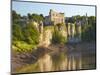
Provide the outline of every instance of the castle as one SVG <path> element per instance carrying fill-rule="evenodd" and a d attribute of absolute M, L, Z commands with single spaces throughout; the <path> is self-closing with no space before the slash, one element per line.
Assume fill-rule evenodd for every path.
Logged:
<path fill-rule="evenodd" d="M 76 22 L 75 23 L 67 22 L 66 21 L 65 14 L 64 13 L 60 13 L 55 11 L 51 9 L 50 8 L 49 15 L 47 16 L 45 16 L 44 25 L 48 26 L 49 25 L 50 26 L 51 25 L 64 24 L 66 26 L 66 30 L 64 30 L 63 26 L 62 29 L 59 31 L 61 31 L 63 36 L 65 36 L 68 40 L 68 42 L 80 42 L 81 40 L 81 33 L 82 29 L 81 31 L 81 26 L 85 24 L 86 20 L 85 22 L 86 19 L 82 20 L 76 20 Z M 71 17 L 72 19 L 74 18 L 72 17 Z M 87 14 L 86 15 L 87 17 Z"/>
<path fill-rule="evenodd" d="M 54 26 L 58 24 L 63 24 L 62 27 L 61 25 L 59 30 L 63 36 L 67 38 L 68 42 L 81 42 L 81 30 L 82 32 L 81 26 L 87 24 L 88 23 L 87 14 L 86 14 L 85 18 L 81 19 L 83 20 L 78 20 L 76 17 L 76 21 L 74 23 L 70 22 L 67 22 L 65 16 L 65 14 L 64 13 L 60 13 L 55 11 L 51 9 L 50 8 L 49 15 L 47 16 L 45 16 L 44 21 L 40 21 L 39 23 L 33 20 L 32 19 L 32 23 L 36 26 L 37 29 L 40 33 L 40 40 L 39 40 L 41 44 L 41 45 L 45 45 L 44 44 L 48 46 L 51 42 L 50 39 L 51 41 L 53 32 L 50 28 L 46 30 L 44 30 L 44 27 L 49 26 Z M 72 18 L 73 20 L 73 17 L 69 17 Z"/>
<path fill-rule="evenodd" d="M 64 13 L 59 13 L 55 11 L 54 12 L 51 8 L 48 16 L 45 16 L 45 19 L 44 24 L 47 25 L 55 25 L 61 23 L 65 23 L 65 20 Z"/>

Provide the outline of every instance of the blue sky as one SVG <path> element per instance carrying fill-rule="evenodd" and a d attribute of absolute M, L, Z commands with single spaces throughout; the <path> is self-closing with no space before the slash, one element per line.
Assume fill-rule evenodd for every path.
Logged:
<path fill-rule="evenodd" d="M 81 15 L 82 16 L 86 14 L 86 12 L 88 16 L 95 16 L 95 6 L 86 6 L 72 5 L 68 5 L 54 4 L 39 3 L 29 2 L 19 2 L 13 1 L 12 4 L 12 10 L 16 10 L 15 11 L 23 16 L 23 15 L 27 15 L 27 13 L 31 13 L 44 14 L 42 15 L 47 16 L 49 14 L 49 10 L 52 9 L 58 12 L 66 13 L 65 14 L 66 17 L 70 17 L 76 15 Z"/>

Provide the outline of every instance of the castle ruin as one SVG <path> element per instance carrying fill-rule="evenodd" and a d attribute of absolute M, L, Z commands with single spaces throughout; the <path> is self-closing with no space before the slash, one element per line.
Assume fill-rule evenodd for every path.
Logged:
<path fill-rule="evenodd" d="M 44 24 L 49 25 L 55 25 L 60 23 L 64 23 L 65 25 L 65 20 L 64 13 L 59 13 L 55 11 L 54 12 L 51 8 L 48 16 L 45 16 L 45 19 Z"/>

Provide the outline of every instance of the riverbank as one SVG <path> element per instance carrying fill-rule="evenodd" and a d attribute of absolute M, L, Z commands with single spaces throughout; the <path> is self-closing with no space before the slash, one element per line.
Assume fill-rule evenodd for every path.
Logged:
<path fill-rule="evenodd" d="M 12 64 L 12 73 L 31 72 L 35 72 L 50 71 L 68 70 L 72 70 L 87 69 L 95 69 L 96 67 L 96 47 L 95 42 L 82 42 L 84 43 L 70 44 L 63 45 L 59 44 L 51 45 L 45 48 L 46 47 L 38 47 L 36 51 L 35 49 L 34 52 L 21 53 L 15 54 L 15 53 L 13 54 L 12 52 L 12 62 L 11 60 Z M 50 64 L 55 66 L 51 68 L 50 65 L 48 70 L 46 69 L 45 71 L 46 65 L 47 67 L 49 62 Z M 42 65 L 42 70 L 40 66 L 38 66 L 37 62 Z M 80 65 L 78 65 L 79 63 L 80 61 Z M 45 65 L 42 64 L 46 63 L 45 64 Z M 63 61 L 65 62 L 60 62 Z M 72 66 L 70 65 L 73 64 Z"/>

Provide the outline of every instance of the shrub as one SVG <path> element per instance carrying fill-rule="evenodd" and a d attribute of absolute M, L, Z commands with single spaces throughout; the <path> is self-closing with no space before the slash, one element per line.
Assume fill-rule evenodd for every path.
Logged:
<path fill-rule="evenodd" d="M 66 37 L 62 36 L 61 32 L 55 29 L 53 33 L 52 39 L 52 43 L 55 43 L 62 44 L 66 43 L 67 39 L 66 41 Z"/>
<path fill-rule="evenodd" d="M 39 42 L 39 33 L 35 26 L 31 24 L 28 24 L 24 31 L 25 41 L 26 42 L 29 44 L 37 45 Z"/>

